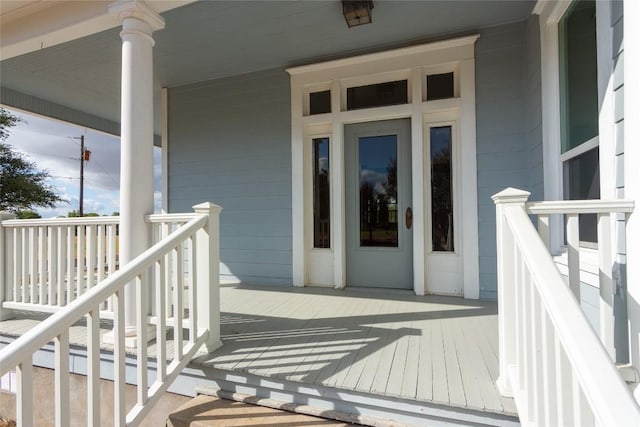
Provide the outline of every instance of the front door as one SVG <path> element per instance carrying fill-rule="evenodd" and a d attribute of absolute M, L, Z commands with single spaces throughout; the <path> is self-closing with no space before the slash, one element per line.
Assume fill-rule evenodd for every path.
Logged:
<path fill-rule="evenodd" d="M 413 289 L 412 207 L 410 125 L 410 119 L 402 119 L 345 125 L 345 177 L 346 273 L 348 286 Z"/>

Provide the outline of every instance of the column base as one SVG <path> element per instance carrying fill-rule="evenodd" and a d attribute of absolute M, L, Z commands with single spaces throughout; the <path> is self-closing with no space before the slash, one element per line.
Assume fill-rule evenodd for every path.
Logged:
<path fill-rule="evenodd" d="M 0 321 L 8 320 L 13 318 L 15 317 L 15 313 L 13 309 L 0 308 Z"/>
<path fill-rule="evenodd" d="M 510 382 L 507 375 L 505 374 L 501 374 L 496 382 L 496 383 L 498 390 L 502 396 L 507 397 L 513 398 L 514 396 L 513 390 Z"/>
<path fill-rule="evenodd" d="M 132 349 L 137 348 L 140 341 L 137 335 L 137 331 L 136 327 L 126 327 L 125 330 L 125 348 Z M 113 330 L 102 335 L 102 344 L 115 345 L 115 334 Z M 151 325 L 147 325 L 147 337 L 145 345 L 152 341 L 156 338 L 155 333 L 155 327 Z"/>

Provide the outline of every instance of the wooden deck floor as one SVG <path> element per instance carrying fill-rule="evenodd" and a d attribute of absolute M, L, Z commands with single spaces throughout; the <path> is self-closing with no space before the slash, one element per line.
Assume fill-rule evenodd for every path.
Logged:
<path fill-rule="evenodd" d="M 408 292 L 371 290 L 339 290 L 316 288 L 222 286 L 221 291 L 221 327 L 224 346 L 213 353 L 200 358 L 195 362 L 214 368 L 318 386 L 400 398 L 513 416 L 517 415 L 513 400 L 499 395 L 495 383 L 498 373 L 497 307 L 495 303 L 472 301 L 448 297 L 418 297 Z M 21 335 L 40 321 L 40 316 L 24 316 L 18 319 L 0 322 L 0 334 Z M 82 324 L 72 327 L 69 340 L 74 344 L 86 346 L 86 332 Z M 103 334 L 111 328 L 108 322 L 101 326 Z M 152 343 L 148 349 L 151 356 L 156 352 Z"/>
<path fill-rule="evenodd" d="M 265 288 L 225 287 L 222 291 L 222 331 L 224 346 L 199 362 L 217 368 L 315 385 L 325 386 L 510 415 L 517 415 L 513 400 L 500 396 L 495 385 L 498 373 L 497 307 L 495 303 L 470 301 L 446 297 L 420 297 L 404 292 L 384 292 L 373 290 L 340 291 L 314 288 Z"/>

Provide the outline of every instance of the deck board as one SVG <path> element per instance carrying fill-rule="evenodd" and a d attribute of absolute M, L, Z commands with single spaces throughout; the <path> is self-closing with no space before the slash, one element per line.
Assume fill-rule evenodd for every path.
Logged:
<path fill-rule="evenodd" d="M 500 395 L 495 384 L 498 375 L 497 340 L 497 308 L 495 303 L 472 301 L 449 297 L 419 297 L 407 292 L 385 292 L 373 290 L 341 290 L 311 288 L 222 286 L 221 291 L 221 334 L 224 346 L 209 355 L 201 357 L 197 362 L 220 370 L 242 372 L 312 385 L 342 389 L 509 415 L 517 414 L 513 400 Z M 26 317 L 0 322 L 0 334 L 20 335 L 39 323 L 41 317 Z M 86 332 L 83 325 L 75 325 L 70 332 L 71 344 L 86 345 Z M 149 356 L 155 355 L 155 343 L 149 345 Z M 102 324 L 101 333 L 106 333 L 110 326 Z M 173 344 L 169 336 L 168 347 Z"/>

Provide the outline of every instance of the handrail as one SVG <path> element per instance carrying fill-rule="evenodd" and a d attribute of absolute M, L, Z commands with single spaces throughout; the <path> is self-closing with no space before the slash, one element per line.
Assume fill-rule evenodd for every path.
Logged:
<path fill-rule="evenodd" d="M 561 214 L 577 214 L 618 213 L 631 213 L 634 209 L 634 201 L 630 200 L 598 200 L 567 200 L 530 202 L 526 203 L 526 208 L 528 213 L 538 215 Z"/>
<path fill-rule="evenodd" d="M 569 226 L 570 257 L 577 246 L 577 218 L 579 214 L 595 211 L 598 215 L 600 245 L 599 249 L 601 287 L 607 287 L 607 272 L 603 271 L 610 259 L 609 230 L 611 211 L 599 208 L 625 211 L 634 207 L 626 201 L 615 202 L 603 201 L 539 202 L 527 203 L 529 192 L 508 188 L 491 197 L 496 205 L 498 295 L 499 361 L 500 374 L 497 383 L 502 395 L 514 397 L 521 422 L 530 425 L 640 425 L 640 409 L 595 331 L 590 326 L 571 287 L 567 285 L 545 244 L 549 214 L 566 213 L 567 209 L 576 211 L 566 214 L 572 222 Z M 537 212 L 540 230 L 536 230 L 530 218 L 531 208 Z"/>
<path fill-rule="evenodd" d="M 63 225 L 67 226 L 80 225 L 90 225 L 113 224 L 119 224 L 120 218 L 117 216 L 104 216 L 100 217 L 84 217 L 62 218 L 30 219 L 14 219 L 2 221 L 2 227 L 43 226 Z"/>
<path fill-rule="evenodd" d="M 528 265 L 536 287 L 569 361 L 595 416 L 604 425 L 626 425 L 632 420 L 640 420 L 640 410 L 609 356 L 567 287 L 553 260 L 547 251 L 545 246 L 523 208 L 519 206 L 507 206 L 504 210 L 505 219 L 513 231 L 513 237 L 523 256 L 524 262 Z"/>
<path fill-rule="evenodd" d="M 31 354 L 47 343 L 63 330 L 79 320 L 96 306 L 116 292 L 121 289 L 143 271 L 148 268 L 159 258 L 167 254 L 182 240 L 192 234 L 206 223 L 207 219 L 206 215 L 200 215 L 190 221 L 179 229 L 173 232 L 165 239 L 159 242 L 136 257 L 124 267 L 72 302 L 63 310 L 55 313 L 44 322 L 39 324 L 18 338 L 2 350 L 0 354 L 0 375 L 3 375 L 21 362 L 25 354 Z"/>
<path fill-rule="evenodd" d="M 150 214 L 145 217 L 146 222 L 151 223 L 177 222 L 185 222 L 189 221 L 198 215 L 195 213 L 171 213 L 169 214 Z"/>

